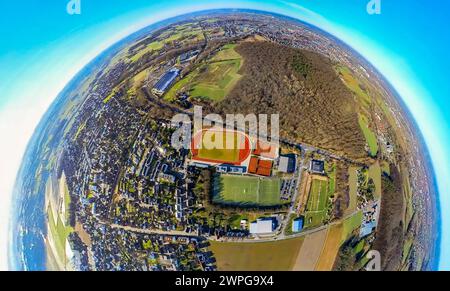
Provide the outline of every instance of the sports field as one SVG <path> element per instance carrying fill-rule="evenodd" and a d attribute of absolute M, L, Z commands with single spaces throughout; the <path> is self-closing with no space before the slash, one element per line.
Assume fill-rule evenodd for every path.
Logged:
<path fill-rule="evenodd" d="M 202 142 L 202 146 L 199 150 L 198 157 L 204 159 L 217 159 L 227 161 L 237 162 L 239 158 L 239 145 L 240 143 L 238 139 L 242 138 L 242 135 L 240 135 L 236 132 L 228 132 L 230 131 L 220 132 L 208 130 L 203 132 Z"/>
<path fill-rule="evenodd" d="M 281 204 L 280 195 L 280 178 L 264 178 L 243 176 L 225 175 L 221 175 L 215 179 L 215 188 L 213 194 L 213 201 L 217 203 L 233 205 L 266 206 L 272 206 Z"/>
<path fill-rule="evenodd" d="M 327 188 L 327 182 L 326 180 L 322 180 L 314 179 L 312 182 L 309 199 L 308 200 L 308 205 L 307 207 L 308 211 L 321 211 L 325 209 L 326 207 L 328 197 Z"/>
<path fill-rule="evenodd" d="M 313 178 L 310 190 L 306 209 L 305 218 L 305 227 L 316 226 L 322 224 L 324 219 L 326 218 L 329 195 L 328 186 L 328 179 L 319 179 Z"/>
<path fill-rule="evenodd" d="M 349 179 L 349 205 L 345 211 L 345 215 L 351 214 L 352 213 L 356 210 L 357 204 L 357 192 L 358 184 L 357 186 L 358 180 L 358 176 L 357 172 L 360 168 L 356 167 L 352 166 L 354 167 L 349 167 L 348 171 Z"/>
<path fill-rule="evenodd" d="M 238 72 L 243 64 L 242 58 L 234 49 L 236 45 L 234 44 L 229 44 L 222 47 L 222 49 L 212 58 L 207 62 L 198 67 L 177 83 L 172 88 L 166 95 L 166 100 L 173 100 L 178 92 L 189 91 L 189 95 L 194 98 L 196 97 L 205 98 L 215 101 L 219 101 L 225 97 L 242 77 Z"/>
<path fill-rule="evenodd" d="M 247 136 L 241 132 L 224 130 L 206 129 L 208 130 L 203 130 L 195 135 L 192 141 L 191 150 L 193 160 L 214 163 L 222 163 L 238 165 L 246 159 L 250 153 L 250 142 Z"/>

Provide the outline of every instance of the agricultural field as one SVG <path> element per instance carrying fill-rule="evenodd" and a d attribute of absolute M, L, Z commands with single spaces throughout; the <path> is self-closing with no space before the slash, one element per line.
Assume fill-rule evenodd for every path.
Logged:
<path fill-rule="evenodd" d="M 328 180 L 324 179 L 313 178 L 308 198 L 305 215 L 305 228 L 321 225 L 327 216 L 327 210 L 329 202 Z"/>
<path fill-rule="evenodd" d="M 211 241 L 210 247 L 217 261 L 217 266 L 219 271 L 287 271 L 292 270 L 303 243 L 304 237 L 272 242 L 250 243 L 219 242 Z"/>
<path fill-rule="evenodd" d="M 215 179 L 215 184 L 213 194 L 213 202 L 222 204 L 246 206 L 273 206 L 282 204 L 280 197 L 280 178 L 264 178 L 243 176 L 221 175 Z"/>
<path fill-rule="evenodd" d="M 315 270 L 322 271 L 331 271 L 332 269 L 342 243 L 341 239 L 343 228 L 343 224 L 339 222 L 339 224 L 331 226 L 328 231 L 324 246 L 322 252 L 315 268 Z"/>
<path fill-rule="evenodd" d="M 67 250 L 69 246 L 67 244 L 69 235 L 74 231 L 72 227 L 68 225 L 69 213 L 70 197 L 65 178 L 64 174 L 59 182 L 60 188 L 63 192 L 62 193 L 48 185 L 52 184 L 51 183 L 49 178 L 46 194 L 46 198 L 48 205 L 46 211 L 48 218 L 47 226 L 48 230 L 47 237 L 47 242 L 49 266 L 50 266 L 56 270 L 64 269 L 68 263 Z M 62 209 L 58 209 L 57 205 L 61 200 L 55 202 L 55 199 L 59 199 L 58 195 L 62 196 Z"/>
<path fill-rule="evenodd" d="M 52 237 L 51 240 L 53 242 L 55 249 L 53 249 L 54 255 L 60 259 L 66 259 L 66 245 L 67 239 L 69 235 L 73 230 L 70 226 L 65 226 L 65 224 L 62 220 L 62 218 L 60 215 L 53 213 L 52 209 L 53 208 L 49 207 L 47 214 L 49 218 L 49 222 L 48 225 L 49 233 L 48 235 Z"/>
<path fill-rule="evenodd" d="M 314 271 L 324 248 L 326 239 L 327 237 L 328 229 L 323 229 L 310 234 L 305 237 L 300 251 L 297 256 L 294 267 L 294 271 Z"/>
<path fill-rule="evenodd" d="M 204 40 L 203 32 L 200 28 L 190 25 L 184 25 L 182 26 L 178 26 L 171 30 L 167 30 L 162 34 L 154 41 L 150 43 L 134 49 L 137 53 L 133 55 L 129 56 L 129 58 L 133 63 L 137 61 L 145 55 L 145 54 L 158 51 L 162 49 L 164 45 L 172 43 L 176 41 L 180 41 L 199 42 Z"/>
<path fill-rule="evenodd" d="M 414 214 L 414 209 L 412 195 L 412 191 L 409 177 L 406 174 L 403 178 L 403 193 L 405 201 L 406 208 L 405 211 L 405 219 L 404 217 L 405 224 L 404 226 L 406 231 L 406 229 L 409 225 Z"/>

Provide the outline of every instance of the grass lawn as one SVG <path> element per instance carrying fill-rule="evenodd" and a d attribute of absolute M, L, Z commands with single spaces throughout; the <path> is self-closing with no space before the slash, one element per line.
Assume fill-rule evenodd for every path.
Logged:
<path fill-rule="evenodd" d="M 321 225 L 323 222 L 325 215 L 325 213 L 323 212 L 313 212 L 307 211 L 304 216 L 305 217 L 304 226 L 306 228 L 310 228 Z"/>
<path fill-rule="evenodd" d="M 411 186 L 409 177 L 406 174 L 403 178 L 404 199 L 405 199 L 406 204 L 405 221 L 405 231 L 414 215 L 414 208 L 413 203 Z"/>
<path fill-rule="evenodd" d="M 381 167 L 378 161 L 377 162 L 370 166 L 368 172 L 369 178 L 372 178 L 374 182 L 375 186 L 375 198 L 377 199 L 381 198 L 381 176 L 382 172 Z"/>
<path fill-rule="evenodd" d="M 390 172 L 390 166 L 389 162 L 385 161 L 382 161 L 381 164 L 381 168 L 383 173 L 387 174 L 389 177 L 391 173 Z"/>
<path fill-rule="evenodd" d="M 240 136 L 235 132 L 223 131 L 218 131 L 206 130 L 202 132 L 201 148 L 198 151 L 198 157 L 202 159 L 215 160 L 225 161 L 232 162 L 237 162 L 239 159 L 239 146 L 238 140 Z"/>
<path fill-rule="evenodd" d="M 224 45 L 220 51 L 212 58 L 212 61 L 216 61 L 233 60 L 241 59 L 241 56 L 234 50 L 236 46 L 236 44 L 226 44 L 228 45 Z"/>
<path fill-rule="evenodd" d="M 260 214 L 252 212 L 247 211 L 244 213 L 237 213 L 232 215 L 228 218 L 228 222 L 233 229 L 240 229 L 240 224 L 241 220 L 247 220 L 247 222 L 251 222 L 256 220 L 260 215 Z"/>
<path fill-rule="evenodd" d="M 70 226 L 65 228 L 64 224 L 59 215 L 56 218 L 56 224 L 55 221 L 55 215 L 50 206 L 47 212 L 48 218 L 48 236 L 51 236 L 53 241 L 54 241 L 57 254 L 54 255 L 63 260 L 66 259 L 66 240 L 69 235 L 73 230 Z"/>
<path fill-rule="evenodd" d="M 222 47 L 222 49 L 212 58 L 207 62 L 194 70 L 185 77 L 176 83 L 167 93 L 164 98 L 170 101 L 175 99 L 177 93 L 184 92 L 189 92 L 189 95 L 194 98 L 205 98 L 214 101 L 219 101 L 225 97 L 240 79 L 242 76 L 238 72 L 241 67 L 243 62 L 242 58 L 234 49 L 236 45 L 234 44 L 229 44 Z"/>
<path fill-rule="evenodd" d="M 305 228 L 316 226 L 322 224 L 327 215 L 327 210 L 329 194 L 328 187 L 328 181 L 326 180 L 313 179 L 312 182 L 308 200 L 306 209 L 305 218 Z"/>
<path fill-rule="evenodd" d="M 344 242 L 348 239 L 349 239 L 351 235 L 354 231 L 360 227 L 363 219 L 363 216 L 362 211 L 358 211 L 357 213 L 350 217 L 346 219 L 343 223 L 342 242 Z"/>
<path fill-rule="evenodd" d="M 176 99 L 177 93 L 187 91 L 187 89 L 190 85 L 192 81 L 198 73 L 198 70 L 196 70 L 190 73 L 190 74 L 173 85 L 168 92 L 164 95 L 164 99 L 168 101 L 172 101 Z"/>
<path fill-rule="evenodd" d="M 211 241 L 210 248 L 216 258 L 219 271 L 288 271 L 292 270 L 299 252 L 302 246 L 304 238 L 291 239 L 274 242 L 254 243 L 245 243 L 221 242 Z"/>
<path fill-rule="evenodd" d="M 357 167 L 350 167 L 348 171 L 349 175 L 349 205 L 347 209 L 346 210 L 346 214 L 349 214 L 356 210 L 357 204 L 357 172 L 359 168 Z"/>
<path fill-rule="evenodd" d="M 216 160 L 230 162 L 237 162 L 239 159 L 239 149 L 207 149 L 203 148 L 199 150 L 199 152 L 198 157 L 202 159 L 212 160 Z"/>
<path fill-rule="evenodd" d="M 307 208 L 308 211 L 315 211 L 313 212 L 320 211 L 326 209 L 328 197 L 327 186 L 327 181 L 323 180 L 314 179 L 312 182 Z"/>
<path fill-rule="evenodd" d="M 216 101 L 223 99 L 239 80 L 242 76 L 238 74 L 242 62 L 239 58 L 234 60 L 215 61 L 207 64 L 197 76 L 195 83 L 190 92 L 190 97 L 201 97 L 210 99 Z"/>
<path fill-rule="evenodd" d="M 367 142 L 369 146 L 371 156 L 376 156 L 378 152 L 378 143 L 377 138 L 375 134 L 369 127 L 368 121 L 367 117 L 361 114 L 360 114 L 358 119 L 360 127 Z"/>
<path fill-rule="evenodd" d="M 215 189 L 213 195 L 213 202 L 218 203 L 236 205 L 263 206 L 273 206 L 282 204 L 280 197 L 280 178 L 264 178 L 243 176 L 221 175 L 216 179 Z"/>
<path fill-rule="evenodd" d="M 144 48 L 139 49 L 139 51 L 129 59 L 133 62 L 135 62 L 137 61 L 147 53 L 154 51 L 157 51 L 163 48 L 164 44 L 163 42 L 159 41 L 155 41 L 151 43 Z"/>
<path fill-rule="evenodd" d="M 346 86 L 361 100 L 363 105 L 367 108 L 368 108 L 371 103 L 371 99 L 372 100 L 367 91 L 364 87 L 354 75 L 348 67 L 340 66 L 336 66 L 336 70 Z"/>

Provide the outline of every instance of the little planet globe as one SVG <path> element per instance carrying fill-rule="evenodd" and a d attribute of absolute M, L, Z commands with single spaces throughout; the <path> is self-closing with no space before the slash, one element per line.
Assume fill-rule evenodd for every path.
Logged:
<path fill-rule="evenodd" d="M 18 270 L 74 270 L 215 271 L 362 270 L 433 270 L 436 250 L 436 210 L 434 176 L 420 132 L 398 94 L 372 65 L 346 44 L 318 28 L 288 17 L 261 11 L 224 9 L 191 13 L 162 21 L 130 35 L 105 51 L 84 68 L 62 91 L 43 117 L 31 139 L 16 181 L 11 225 L 10 268 Z M 176 138 L 180 131 L 193 133 Z M 241 122 L 228 122 L 231 115 Z M 271 134 L 260 134 L 268 127 Z"/>

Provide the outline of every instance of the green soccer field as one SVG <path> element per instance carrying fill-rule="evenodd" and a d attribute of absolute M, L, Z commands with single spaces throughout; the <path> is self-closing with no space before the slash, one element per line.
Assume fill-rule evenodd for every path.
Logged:
<path fill-rule="evenodd" d="M 264 206 L 273 206 L 282 204 L 280 197 L 280 178 L 265 178 L 241 176 L 226 175 L 222 175 L 216 179 L 215 188 L 213 195 L 213 202 L 218 203 L 233 205 Z"/>
<path fill-rule="evenodd" d="M 314 179 L 312 182 L 308 203 L 307 210 L 310 211 L 323 211 L 326 207 L 328 198 L 327 187 L 327 181 L 320 180 Z"/>
<path fill-rule="evenodd" d="M 241 136 L 240 136 L 235 132 L 225 131 L 227 132 L 205 131 L 204 130 L 202 140 L 202 146 L 198 153 L 198 157 L 202 159 L 211 160 L 218 160 L 224 163 L 234 163 L 239 161 L 240 143 L 239 144 Z M 219 145 L 221 145 L 220 148 L 214 148 L 215 144 L 210 144 L 206 141 L 215 141 L 216 139 L 220 139 Z M 232 141 L 232 145 L 229 149 L 228 141 Z"/>
<path fill-rule="evenodd" d="M 309 227 L 316 226 L 322 224 L 327 215 L 327 210 L 329 194 L 328 187 L 328 181 L 324 180 L 313 179 L 307 204 L 307 207 L 305 215 L 305 227 Z"/>

